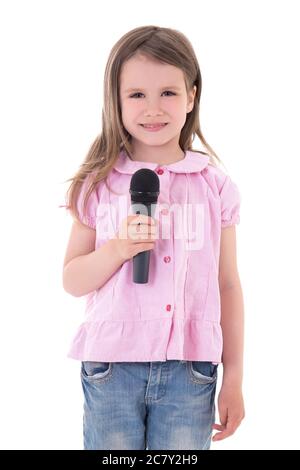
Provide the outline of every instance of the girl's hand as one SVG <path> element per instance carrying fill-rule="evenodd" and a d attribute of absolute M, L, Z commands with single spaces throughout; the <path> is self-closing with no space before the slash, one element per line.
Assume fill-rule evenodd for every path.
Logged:
<path fill-rule="evenodd" d="M 218 398 L 218 403 L 219 415 L 221 424 L 214 423 L 212 426 L 213 429 L 220 431 L 213 436 L 212 440 L 215 441 L 221 440 L 226 438 L 233 434 L 238 427 L 245 416 L 245 412 L 242 392 L 241 388 L 229 385 L 224 385 L 223 382 Z"/>
<path fill-rule="evenodd" d="M 154 249 L 157 230 L 157 220 L 152 218 L 152 217 L 141 214 L 137 214 L 135 215 L 130 215 L 123 220 L 119 230 L 113 239 L 115 244 L 115 247 L 119 255 L 123 262 L 132 258 L 140 252 Z"/>

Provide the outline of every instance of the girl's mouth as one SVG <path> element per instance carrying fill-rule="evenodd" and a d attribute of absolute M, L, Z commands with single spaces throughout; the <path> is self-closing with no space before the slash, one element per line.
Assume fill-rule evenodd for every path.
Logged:
<path fill-rule="evenodd" d="M 145 125 L 141 124 L 141 125 L 145 130 L 150 131 L 157 131 L 162 129 L 169 123 L 162 123 L 164 124 L 152 125 Z"/>

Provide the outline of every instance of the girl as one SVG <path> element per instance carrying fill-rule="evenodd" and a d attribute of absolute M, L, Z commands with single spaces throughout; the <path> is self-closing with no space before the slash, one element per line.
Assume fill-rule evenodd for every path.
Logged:
<path fill-rule="evenodd" d="M 211 440 L 224 439 L 233 433 L 244 417 L 242 390 L 243 324 L 243 299 L 237 266 L 235 224 L 239 223 L 240 194 L 236 185 L 218 166 L 219 159 L 205 140 L 200 130 L 199 109 L 202 82 L 198 62 L 192 46 L 186 37 L 175 29 L 144 25 L 128 32 L 112 48 L 105 70 L 102 121 L 103 130 L 93 143 L 83 164 L 73 178 L 68 191 L 67 207 L 74 219 L 64 261 L 63 284 L 65 291 L 77 297 L 87 295 L 85 320 L 72 341 L 68 356 L 81 361 L 81 378 L 84 395 L 83 432 L 85 449 L 210 449 Z M 156 172 L 160 180 L 160 191 L 156 207 L 156 217 L 130 214 L 131 202 L 129 190 L 132 175 L 140 168 L 148 168 Z M 137 284 L 132 282 L 132 258 L 139 253 L 151 249 L 148 284 Z M 223 362 L 223 379 L 218 401 L 220 424 L 215 424 L 215 396 L 218 366 Z M 191 149 L 196 133 L 209 153 Z M 213 428 L 219 431 L 212 437 Z"/>

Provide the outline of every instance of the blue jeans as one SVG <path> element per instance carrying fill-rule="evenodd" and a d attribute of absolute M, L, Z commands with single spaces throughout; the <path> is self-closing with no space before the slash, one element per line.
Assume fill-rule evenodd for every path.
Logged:
<path fill-rule="evenodd" d="M 218 366 L 210 362 L 196 361 L 168 360 L 151 362 L 81 362 L 81 381 L 84 395 L 83 418 L 84 450 L 155 450 L 179 449 L 190 450 L 207 450 L 211 447 L 212 425 L 215 421 L 215 396 Z"/>

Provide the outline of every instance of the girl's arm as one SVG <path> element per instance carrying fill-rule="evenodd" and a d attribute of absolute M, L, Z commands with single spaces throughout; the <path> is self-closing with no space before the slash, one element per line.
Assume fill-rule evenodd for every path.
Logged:
<path fill-rule="evenodd" d="M 219 285 L 221 301 L 221 324 L 223 336 L 223 354 L 222 358 L 224 371 L 223 376 L 224 381 L 230 380 L 230 382 L 234 381 L 238 385 L 242 386 L 243 365 L 244 327 L 244 310 L 242 289 L 237 266 L 236 243 L 236 234 L 235 225 L 230 226 L 222 229 L 220 251 L 219 274 Z"/>
<path fill-rule="evenodd" d="M 223 353 L 222 357 L 223 367 L 223 381 L 218 400 L 218 405 L 221 425 L 215 424 L 213 428 L 221 431 L 214 436 L 213 440 L 220 440 L 225 438 L 234 433 L 234 432 L 239 425 L 245 414 L 242 393 L 243 363 L 244 333 L 244 310 L 242 290 L 237 267 L 236 244 L 236 237 L 235 224 L 222 229 L 220 252 L 219 273 L 219 285 L 221 301 L 221 325 L 223 337 Z"/>
<path fill-rule="evenodd" d="M 120 257 L 115 247 L 115 240 L 111 239 L 106 242 L 99 248 L 95 251 L 95 245 L 96 231 L 93 229 L 75 220 L 72 227 L 64 262 L 63 271 L 63 286 L 65 291 L 76 297 L 85 295 L 92 291 L 100 288 L 116 271 L 125 262 Z"/>

